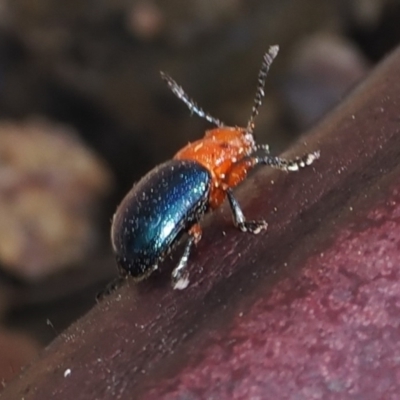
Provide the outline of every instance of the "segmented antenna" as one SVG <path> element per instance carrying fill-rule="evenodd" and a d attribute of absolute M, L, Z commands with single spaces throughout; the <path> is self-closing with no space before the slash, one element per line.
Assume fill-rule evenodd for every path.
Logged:
<path fill-rule="evenodd" d="M 264 89 L 267 75 L 271 65 L 273 61 L 277 55 L 279 50 L 279 46 L 275 45 L 270 47 L 267 53 L 265 53 L 258 77 L 258 82 L 251 115 L 247 123 L 246 132 L 252 134 L 255 126 L 254 121 L 259 112 L 259 107 L 261 106 L 263 98 L 265 94 Z"/>
<path fill-rule="evenodd" d="M 205 119 L 209 122 L 219 127 L 223 127 L 224 123 L 218 119 L 212 116 L 206 112 L 193 100 L 186 94 L 182 87 L 177 84 L 169 75 L 161 71 L 160 73 L 161 77 L 167 84 L 173 93 L 181 100 L 186 104 L 192 114 L 196 114 L 200 117 Z"/>

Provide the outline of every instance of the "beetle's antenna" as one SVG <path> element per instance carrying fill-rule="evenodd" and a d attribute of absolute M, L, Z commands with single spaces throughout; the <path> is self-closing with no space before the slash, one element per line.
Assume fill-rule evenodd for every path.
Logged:
<path fill-rule="evenodd" d="M 277 55 L 279 50 L 279 46 L 275 45 L 274 46 L 270 46 L 269 50 L 264 55 L 262 64 L 259 73 L 258 78 L 258 82 L 251 115 L 248 121 L 246 129 L 246 133 L 252 134 L 254 129 L 255 125 L 254 121 L 257 116 L 259 112 L 259 107 L 261 106 L 263 98 L 265 94 L 264 90 L 265 86 L 266 78 L 271 65 L 273 61 Z"/>
<path fill-rule="evenodd" d="M 161 71 L 160 73 L 161 77 L 167 84 L 173 93 L 181 100 L 186 104 L 192 114 L 195 113 L 200 117 L 205 119 L 209 122 L 219 127 L 223 127 L 224 123 L 218 119 L 205 112 L 202 108 L 198 106 L 196 102 L 189 97 L 185 92 L 182 87 L 177 84 L 169 75 Z"/>

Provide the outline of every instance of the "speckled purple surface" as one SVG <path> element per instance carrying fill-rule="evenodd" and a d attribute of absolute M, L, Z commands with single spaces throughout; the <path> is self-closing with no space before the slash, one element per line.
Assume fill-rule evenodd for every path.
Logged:
<path fill-rule="evenodd" d="M 290 151 L 291 155 L 319 149 L 322 157 L 313 166 L 293 175 L 261 170 L 249 179 L 236 193 L 249 218 L 268 215 L 269 230 L 257 236 L 245 235 L 233 228 L 226 206 L 205 221 L 203 238 L 192 257 L 191 285 L 182 292 L 171 290 L 168 271 L 139 285 L 127 284 L 101 303 L 54 341 L 30 367 L 0 393 L 0 399 L 127 399 L 291 399 L 400 399 L 400 205 L 400 49 L 398 49 L 337 109 Z M 171 268 L 172 262 L 162 268 Z"/>
<path fill-rule="evenodd" d="M 344 398 L 365 399 L 399 399 L 400 381 L 400 182 L 400 178 L 390 195 L 374 208 L 358 216 L 360 223 L 351 223 L 344 229 L 337 232 L 331 244 L 322 252 L 308 258 L 297 276 L 283 279 L 275 285 L 269 296 L 262 297 L 245 311 L 237 313 L 228 332 L 213 335 L 205 350 L 199 350 L 202 357 L 189 363 L 176 377 L 161 382 L 143 398 L 150 399 L 201 399 L 333 399 Z"/>

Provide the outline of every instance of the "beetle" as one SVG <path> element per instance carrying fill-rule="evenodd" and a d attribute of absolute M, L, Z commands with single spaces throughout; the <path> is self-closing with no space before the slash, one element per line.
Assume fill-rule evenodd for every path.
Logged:
<path fill-rule="evenodd" d="M 201 240 L 202 232 L 199 224 L 204 214 L 219 207 L 227 199 L 231 207 L 234 225 L 242 231 L 257 234 L 267 228 L 267 222 L 263 220 L 247 220 L 244 215 L 232 189 L 245 179 L 250 170 L 259 165 L 265 165 L 285 171 L 297 171 L 301 168 L 311 165 L 320 155 L 318 151 L 310 153 L 292 160 L 288 160 L 270 155 L 268 146 L 256 144 L 253 133 L 255 126 L 255 119 L 258 114 L 264 95 L 265 80 L 271 65 L 279 50 L 278 46 L 271 46 L 264 56 L 258 79 L 257 89 L 251 114 L 246 127 L 234 127 L 228 126 L 199 107 L 171 77 L 162 71 L 161 76 L 174 94 L 185 103 L 191 112 L 213 124 L 215 128 L 207 131 L 202 139 L 190 143 L 175 154 L 174 158 L 156 167 L 135 184 L 118 207 L 112 220 L 111 237 L 112 245 L 120 272 L 122 276 L 131 276 L 138 281 L 146 278 L 157 269 L 159 264 L 173 249 L 180 240 L 183 234 L 187 234 L 186 244 L 177 266 L 172 270 L 172 284 L 175 289 L 185 289 L 189 283 L 188 261 L 192 248 Z"/>

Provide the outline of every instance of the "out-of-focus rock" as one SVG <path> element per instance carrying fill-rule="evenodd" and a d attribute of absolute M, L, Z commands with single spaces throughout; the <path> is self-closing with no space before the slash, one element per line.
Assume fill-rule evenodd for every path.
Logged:
<path fill-rule="evenodd" d="M 165 18 L 159 7 L 152 1 L 140 1 L 138 2 L 134 2 L 131 9 L 127 14 L 127 27 L 134 35 L 142 40 L 151 40 L 160 36 L 165 25 Z"/>
<path fill-rule="evenodd" d="M 0 391 L 6 382 L 7 382 L 20 373 L 21 368 L 24 366 L 35 357 L 40 349 L 39 345 L 27 336 L 19 333 L 4 330 L 0 330 Z"/>
<path fill-rule="evenodd" d="M 175 46 L 187 46 L 199 41 L 205 37 L 209 37 L 213 32 L 217 32 L 223 24 L 230 22 L 234 22 L 242 13 L 246 12 L 246 4 L 237 0 L 221 0 L 217 2 L 212 0 L 193 0 L 185 2 L 179 1 L 159 2 L 152 0 L 139 0 L 125 6 L 121 11 L 126 14 L 126 25 L 127 29 L 136 39 L 149 41 L 161 38 L 170 45 Z"/>
<path fill-rule="evenodd" d="M 368 63 L 355 46 L 341 38 L 330 35 L 321 34 L 305 39 L 297 46 L 289 69 L 288 76 L 283 85 L 284 100 L 289 108 L 295 124 L 298 128 L 303 129 L 311 125 L 341 100 L 351 88 L 365 76 L 368 70 Z"/>
<path fill-rule="evenodd" d="M 100 197 L 104 196 L 110 188 L 111 176 L 105 165 L 79 140 L 74 131 L 62 126 L 52 124 L 43 120 L 32 120 L 22 124 L 2 122 L 0 127 L 0 265 L 12 274 L 27 279 L 38 279 L 81 260 L 85 254 L 96 242 L 94 220 Z"/>
<path fill-rule="evenodd" d="M 352 18 L 357 24 L 368 27 L 367 26 L 371 27 L 376 25 L 379 21 L 385 8 L 391 4 L 393 4 L 398 0 L 356 0 L 350 1 L 343 0 L 341 5 L 343 12 L 343 16 L 345 19 Z"/>

